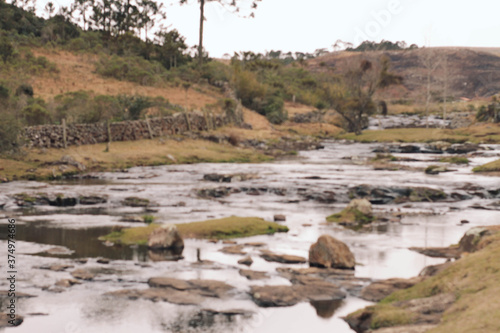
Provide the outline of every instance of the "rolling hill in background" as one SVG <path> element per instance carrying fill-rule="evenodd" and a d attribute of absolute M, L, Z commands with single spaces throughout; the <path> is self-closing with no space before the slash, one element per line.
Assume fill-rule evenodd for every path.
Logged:
<path fill-rule="evenodd" d="M 431 73 L 431 90 L 436 97 L 441 97 L 446 76 L 448 77 L 449 87 L 447 96 L 456 99 L 463 97 L 471 99 L 490 97 L 500 92 L 500 48 L 461 48 L 428 48 L 394 51 L 344 52 L 331 53 L 308 61 L 306 67 L 313 71 L 327 71 L 340 74 L 354 61 L 364 59 L 373 60 L 385 56 L 390 57 L 392 70 L 404 79 L 402 87 L 393 88 L 383 93 L 385 98 L 398 98 L 423 100 L 425 95 L 427 78 L 427 70 L 424 63 L 427 56 L 431 59 L 430 63 L 431 67 L 437 67 Z M 446 75 L 445 65 L 445 59 L 447 59 L 448 74 Z"/>

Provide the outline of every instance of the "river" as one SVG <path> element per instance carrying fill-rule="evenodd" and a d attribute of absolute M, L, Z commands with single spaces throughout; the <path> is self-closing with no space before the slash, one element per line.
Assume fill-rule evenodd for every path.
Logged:
<path fill-rule="evenodd" d="M 326 141 L 323 149 L 301 152 L 296 156 L 271 163 L 255 164 L 199 164 L 133 168 L 126 172 L 94 174 L 92 179 L 45 182 L 15 182 L 0 184 L 0 203 L 4 203 L 0 215 L 1 228 L 6 231 L 7 218 L 15 218 L 17 226 L 17 263 L 18 275 L 16 290 L 36 297 L 19 299 L 18 312 L 24 316 L 23 324 L 7 331 L 64 333 L 89 332 L 318 332 L 353 332 L 341 318 L 351 312 L 370 304 L 351 293 L 345 300 L 326 303 L 301 303 L 291 307 L 275 308 L 259 308 L 246 293 L 251 285 L 290 285 L 289 281 L 278 274 L 276 268 L 286 265 L 266 261 L 259 257 L 258 248 L 244 247 L 253 260 L 252 270 L 266 271 L 270 278 L 251 282 L 238 273 L 241 266 L 236 263 L 242 256 L 219 252 L 224 245 L 203 240 L 185 240 L 184 259 L 177 261 L 159 261 L 140 248 L 106 246 L 96 238 L 107 233 L 115 226 L 131 227 L 145 224 L 121 221 L 127 216 L 153 214 L 159 222 L 180 223 L 232 216 L 256 216 L 271 221 L 276 213 L 285 215 L 290 232 L 248 238 L 237 242 L 264 242 L 270 251 L 307 257 L 309 248 L 322 234 L 328 234 L 346 243 L 356 257 L 355 277 L 364 285 L 373 280 L 397 277 L 406 278 L 416 276 L 425 266 L 445 262 L 410 251 L 409 247 L 446 246 L 457 243 L 467 229 L 475 226 L 499 224 L 499 208 L 482 209 L 500 200 L 495 191 L 500 188 L 497 178 L 473 174 L 472 167 L 500 158 L 500 146 L 492 145 L 469 157 L 471 164 L 462 166 L 451 166 L 455 171 L 433 175 L 426 175 L 421 169 L 443 156 L 431 154 L 393 154 L 399 157 L 411 157 L 410 161 L 394 162 L 408 168 L 399 171 L 376 170 L 366 162 L 375 156 L 374 149 L 380 145 Z M 440 189 L 446 193 L 470 191 L 472 185 L 477 193 L 462 200 L 374 205 L 374 214 L 388 218 L 388 222 L 374 225 L 371 229 L 360 232 L 325 223 L 325 217 L 343 209 L 349 201 L 348 189 L 361 184 L 374 186 L 425 187 Z M 243 309 L 249 313 L 243 316 L 216 316 L 209 321 L 197 320 L 200 307 L 141 300 L 127 300 L 104 296 L 106 292 L 128 288 L 147 288 L 146 280 L 154 276 L 168 276 L 183 279 L 211 279 L 225 281 L 238 290 L 228 299 L 207 301 L 201 307 L 220 310 Z M 21 192 L 59 194 L 78 196 L 107 196 L 108 202 L 90 206 L 78 205 L 71 207 L 38 206 L 19 208 L 11 196 Z M 197 197 L 197 190 L 221 186 L 257 189 L 258 195 L 249 195 L 247 190 L 214 200 Z M 71 278 L 70 272 L 77 268 L 92 269 L 99 273 L 94 279 L 68 288 L 58 288 L 53 285 L 57 280 Z M 226 174 L 249 173 L 258 175 L 257 179 L 225 184 L 204 181 L 203 176 L 209 173 Z M 149 199 L 152 204 L 147 212 L 141 207 L 128 207 L 121 204 L 123 199 L 131 196 Z M 330 203 L 304 199 L 303 192 L 312 193 L 334 192 L 336 201 Z M 61 245 L 72 252 L 65 255 L 48 255 L 42 251 Z M 63 271 L 41 270 L 40 266 L 62 264 L 73 266 Z M 198 248 L 203 259 L 213 261 L 210 265 L 196 265 Z M 7 242 L 2 231 L 1 250 L 6 253 Z M 8 289 L 6 279 L 1 278 L 0 290 Z M 111 259 L 108 264 L 97 263 L 98 258 Z M 307 264 L 293 264 L 286 267 L 307 267 Z M 0 264 L 4 275 L 6 259 Z M 6 304 L 4 298 L 1 305 L 4 312 Z M 470 222 L 463 226 L 462 219 Z"/>

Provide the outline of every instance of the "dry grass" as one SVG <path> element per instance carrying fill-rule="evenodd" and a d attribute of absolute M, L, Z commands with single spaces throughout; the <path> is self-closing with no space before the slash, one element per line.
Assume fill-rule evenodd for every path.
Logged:
<path fill-rule="evenodd" d="M 365 131 L 360 135 L 356 136 L 355 134 L 351 133 L 339 136 L 342 138 L 363 142 L 430 142 L 437 141 L 464 142 L 468 141 L 476 143 L 496 143 L 500 142 L 500 124 L 481 123 L 470 127 L 451 130 L 449 129 L 427 129 L 423 128 L 389 129 L 378 131 Z"/>
<path fill-rule="evenodd" d="M 498 161 L 491 162 L 477 167 L 473 169 L 474 172 L 485 173 L 496 173 L 500 172 L 500 160 L 496 160 Z"/>
<path fill-rule="evenodd" d="M 428 332 L 433 333 L 443 333 L 454 332 L 459 333 L 482 332 L 500 332 L 500 286 L 498 282 L 500 278 L 500 233 L 481 240 L 487 245 L 481 250 L 463 257 L 443 272 L 420 283 L 411 288 L 394 293 L 383 301 L 384 304 L 378 305 L 375 308 L 397 301 L 426 297 L 441 293 L 454 293 L 459 297 L 454 305 L 445 312 L 442 322 L 438 327 Z"/>
<path fill-rule="evenodd" d="M 69 147 L 68 149 L 37 149 L 25 150 L 23 155 L 16 161 L 4 158 L 0 159 L 0 177 L 6 177 L 10 179 L 26 178 L 31 179 L 41 179 L 59 177 L 64 174 L 78 173 L 77 168 L 69 167 L 65 170 L 61 170 L 59 165 L 53 165 L 53 163 L 59 161 L 63 155 L 68 155 L 86 166 L 86 171 L 106 171 L 127 168 L 134 166 L 145 166 L 182 163 L 213 162 L 257 162 L 269 160 L 268 157 L 252 150 L 234 147 L 228 144 L 217 144 L 212 142 L 200 140 L 186 140 L 179 142 L 172 140 L 167 141 L 156 139 L 110 143 L 110 152 L 105 152 L 106 144 L 101 144 Z"/>
<path fill-rule="evenodd" d="M 88 90 L 92 91 L 96 94 L 109 95 L 117 95 L 121 94 L 140 95 L 154 97 L 160 96 L 168 100 L 173 104 L 177 104 L 186 107 L 186 97 L 185 90 L 181 87 L 155 87 L 143 86 L 131 82 L 121 81 L 111 78 L 106 78 L 95 73 L 95 67 L 94 63 L 98 61 L 98 56 L 89 54 L 81 54 L 79 55 L 64 51 L 49 51 L 45 49 L 32 49 L 33 53 L 37 56 L 44 56 L 50 61 L 55 63 L 60 71 L 58 75 L 53 75 L 33 76 L 30 83 L 33 85 L 35 95 L 44 99 L 49 100 L 59 94 L 73 91 L 84 90 Z M 188 109 L 199 109 L 208 104 L 214 104 L 222 96 L 215 91 L 210 89 L 205 93 L 199 93 L 200 87 L 195 86 L 188 91 Z"/>
<path fill-rule="evenodd" d="M 292 117 L 296 114 L 301 114 L 310 112 L 316 110 L 314 107 L 305 105 L 299 103 L 285 102 L 284 109 L 288 112 L 289 118 L 294 118 Z"/>
<path fill-rule="evenodd" d="M 328 137 L 337 136 L 344 132 L 344 130 L 334 125 L 327 123 L 316 123 L 302 124 L 289 122 L 285 122 L 287 123 L 275 127 L 282 132 L 301 135 L 314 136 Z"/>

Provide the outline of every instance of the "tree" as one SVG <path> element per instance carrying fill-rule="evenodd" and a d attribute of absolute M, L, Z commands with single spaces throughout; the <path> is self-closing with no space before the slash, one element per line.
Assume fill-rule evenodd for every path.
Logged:
<path fill-rule="evenodd" d="M 420 61 L 423 66 L 425 70 L 426 82 L 426 96 L 425 103 L 426 125 L 426 129 L 429 125 L 429 112 L 430 104 L 432 96 L 432 89 L 431 91 L 433 80 L 433 75 L 436 70 L 440 65 L 440 59 L 437 58 L 434 50 L 429 48 L 423 50 L 420 54 Z"/>
<path fill-rule="evenodd" d="M 161 30 L 156 33 L 156 38 L 155 42 L 159 45 L 159 59 L 162 64 L 168 69 L 175 67 L 185 58 L 184 53 L 188 46 L 185 43 L 185 39 L 176 29 L 169 31 Z"/>
<path fill-rule="evenodd" d="M 5 64 L 9 58 L 13 55 L 14 49 L 12 44 L 9 39 L 5 36 L 0 36 L 0 56 Z"/>
<path fill-rule="evenodd" d="M 55 7 L 53 3 L 52 2 L 48 2 L 44 8 L 44 9 L 47 14 L 49 19 L 51 18 L 55 11 Z"/>
<path fill-rule="evenodd" d="M 402 77 L 389 72 L 390 62 L 389 58 L 383 57 L 378 64 L 368 60 L 363 60 L 356 65 L 352 65 L 342 77 L 340 82 L 334 85 L 330 84 L 324 87 L 324 97 L 331 107 L 341 115 L 347 124 L 346 129 L 359 135 L 366 123 L 367 117 L 377 111 L 377 105 L 373 100 L 373 96 L 376 91 L 387 87 L 393 85 L 402 83 Z"/>
<path fill-rule="evenodd" d="M 204 14 L 205 4 L 208 2 L 216 2 L 220 4 L 226 8 L 232 8 L 234 13 L 239 13 L 240 8 L 237 4 L 237 0 L 198 0 L 200 7 L 200 16 L 199 33 L 198 56 L 198 64 L 200 68 L 203 62 L 203 26 L 205 18 Z M 257 8 L 257 3 L 263 0 L 250 0 L 252 5 L 250 5 L 252 12 L 247 16 L 251 17 L 255 17 L 254 16 L 253 10 Z M 180 5 L 185 4 L 189 2 L 189 0 L 180 0 Z"/>
<path fill-rule="evenodd" d="M 158 5 L 155 1 L 147 0 L 138 0 L 139 14 L 139 19 L 138 26 L 139 30 L 143 28 L 145 29 L 145 37 L 146 43 L 148 40 L 148 30 L 154 27 L 156 22 L 156 18 L 158 15 L 160 19 L 165 19 L 166 16 L 162 9 L 163 8 L 163 4 Z"/>

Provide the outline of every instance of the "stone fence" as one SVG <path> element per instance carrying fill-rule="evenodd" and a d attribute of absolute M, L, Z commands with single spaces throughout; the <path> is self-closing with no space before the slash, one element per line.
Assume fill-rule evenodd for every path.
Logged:
<path fill-rule="evenodd" d="M 45 125 L 26 127 L 24 130 L 24 135 L 28 146 L 42 148 L 61 148 L 72 145 L 81 145 L 101 143 L 116 141 L 127 141 L 145 139 L 149 139 L 166 135 L 170 135 L 181 134 L 192 131 L 202 131 L 214 129 L 227 124 L 227 117 L 220 115 L 215 115 L 199 112 L 194 112 L 190 113 L 178 113 L 171 116 L 154 118 L 148 118 L 144 120 L 127 121 L 111 123 L 79 124 Z"/>

